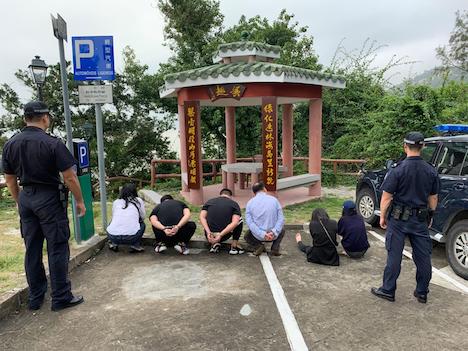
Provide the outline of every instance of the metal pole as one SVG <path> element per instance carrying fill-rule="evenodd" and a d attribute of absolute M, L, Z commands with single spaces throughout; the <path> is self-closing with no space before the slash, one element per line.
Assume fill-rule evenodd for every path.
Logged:
<path fill-rule="evenodd" d="M 73 147 L 72 132 L 71 117 L 69 103 L 69 97 L 67 75 L 67 70 L 65 58 L 63 39 L 58 39 L 59 47 L 60 63 L 61 79 L 63 94 L 63 101 L 65 121 L 67 140 L 67 147 L 73 155 Z M 74 196 L 72 196 L 72 207 L 74 219 L 74 227 L 77 244 L 81 243 L 81 235 L 79 219 L 77 216 L 76 203 Z"/>
<path fill-rule="evenodd" d="M 37 84 L 37 92 L 39 101 L 43 101 L 42 85 L 41 84 Z"/>
<path fill-rule="evenodd" d="M 103 139 L 103 128 L 102 117 L 101 104 L 95 104 L 96 127 L 97 145 L 98 157 L 99 179 L 100 190 L 101 212 L 103 232 L 107 227 L 107 198 L 106 194 L 105 171 L 104 146 Z"/>

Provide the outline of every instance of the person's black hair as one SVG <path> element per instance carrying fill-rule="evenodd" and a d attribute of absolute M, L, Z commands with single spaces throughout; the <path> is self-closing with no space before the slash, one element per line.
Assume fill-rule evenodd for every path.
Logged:
<path fill-rule="evenodd" d="M 323 222 L 329 220 L 329 216 L 325 209 L 321 208 L 316 208 L 312 213 L 311 218 L 311 222 Z"/>
<path fill-rule="evenodd" d="M 252 190 L 254 194 L 256 194 L 260 191 L 264 190 L 265 188 L 265 186 L 263 182 L 259 182 L 254 184 L 253 183 Z"/>
<path fill-rule="evenodd" d="M 137 199 L 138 196 L 137 191 L 136 185 L 132 183 L 127 183 L 121 189 L 119 198 L 125 200 L 125 205 L 123 209 L 127 208 L 129 203 L 134 203 L 138 208 L 139 206 Z"/>
<path fill-rule="evenodd" d="M 357 211 L 356 208 L 343 208 L 342 213 L 343 218 L 345 216 L 352 216 L 357 215 Z"/>
<path fill-rule="evenodd" d="M 412 151 L 421 151 L 424 145 L 419 144 L 419 145 L 410 144 L 406 143 L 407 147 Z"/>
<path fill-rule="evenodd" d="M 227 188 L 223 188 L 220 192 L 219 194 L 221 195 L 225 195 L 232 196 L 233 194 L 231 190 Z"/>
<path fill-rule="evenodd" d="M 161 203 L 162 203 L 167 200 L 173 200 L 173 197 L 171 195 L 167 194 L 167 195 L 162 196 L 160 202 Z"/>

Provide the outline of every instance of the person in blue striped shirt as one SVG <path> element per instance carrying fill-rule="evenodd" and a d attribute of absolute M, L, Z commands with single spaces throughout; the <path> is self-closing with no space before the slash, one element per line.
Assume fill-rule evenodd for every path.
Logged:
<path fill-rule="evenodd" d="M 267 191 L 263 182 L 259 182 L 252 185 L 252 190 L 255 195 L 247 204 L 246 211 L 246 222 L 249 229 L 244 237 L 245 241 L 252 247 L 255 255 L 258 256 L 265 251 L 264 242 L 272 242 L 271 251 L 271 255 L 276 256 L 280 256 L 280 244 L 285 233 L 284 226 L 284 218 L 281 205 L 275 197 L 267 194 Z"/>

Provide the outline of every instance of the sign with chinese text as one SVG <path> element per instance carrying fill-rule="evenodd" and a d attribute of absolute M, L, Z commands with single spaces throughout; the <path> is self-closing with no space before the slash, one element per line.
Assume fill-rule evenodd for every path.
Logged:
<path fill-rule="evenodd" d="M 226 84 L 224 85 L 217 85 L 209 87 L 208 91 L 211 101 L 215 101 L 222 98 L 233 98 L 237 100 L 241 99 L 245 91 L 245 86 L 238 84 Z"/>
<path fill-rule="evenodd" d="M 79 104 L 94 104 L 98 103 L 100 104 L 109 103 L 113 103 L 112 92 L 112 87 L 109 83 L 108 85 L 81 85 L 77 88 L 79 88 Z"/>
<path fill-rule="evenodd" d="M 198 101 L 186 101 L 184 104 L 185 126 L 186 130 L 187 174 L 187 181 L 189 189 L 199 189 L 200 187 L 201 173 L 200 175 L 201 167 L 201 159 L 199 154 L 200 152 L 200 147 L 199 140 L 200 142 L 199 106 L 200 106 Z"/>
<path fill-rule="evenodd" d="M 278 134 L 277 127 L 277 99 L 274 97 L 264 97 L 262 100 L 262 142 L 263 164 L 263 180 L 268 191 L 276 191 L 277 179 L 277 138 Z"/>
<path fill-rule="evenodd" d="M 113 36 L 81 36 L 79 37 L 72 37 L 73 62 L 74 70 L 74 80 L 78 81 L 93 80 L 115 80 L 113 44 Z"/>

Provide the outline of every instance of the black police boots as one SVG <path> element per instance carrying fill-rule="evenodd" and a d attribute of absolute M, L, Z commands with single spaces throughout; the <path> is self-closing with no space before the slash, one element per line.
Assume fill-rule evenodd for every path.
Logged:
<path fill-rule="evenodd" d="M 427 303 L 427 294 L 418 294 L 415 290 L 414 292 L 414 297 L 416 297 L 418 301 L 418 302 L 423 303 Z"/>
<path fill-rule="evenodd" d="M 395 301 L 395 299 L 394 295 L 388 294 L 381 290 L 381 288 L 377 288 L 373 287 L 372 289 L 371 287 L 371 293 L 376 296 L 383 299 L 393 302 Z"/>
<path fill-rule="evenodd" d="M 59 311 L 64 309 L 67 308 L 73 307 L 80 304 L 84 302 L 84 300 L 83 296 L 79 295 L 75 296 L 68 302 L 63 304 L 56 305 L 52 305 L 51 310 L 54 311 Z"/>

